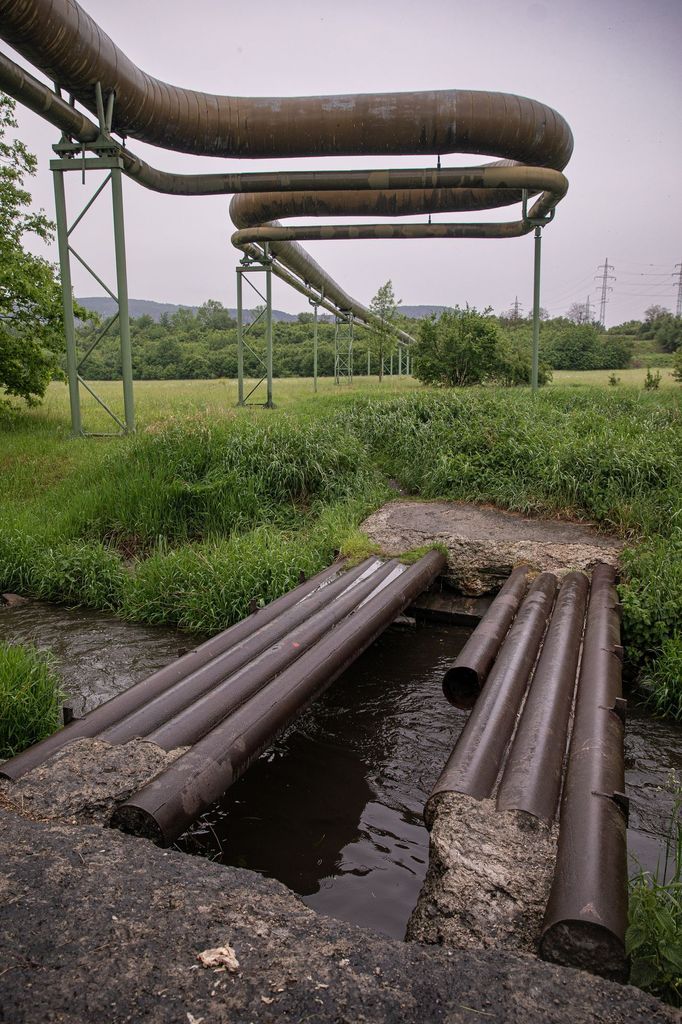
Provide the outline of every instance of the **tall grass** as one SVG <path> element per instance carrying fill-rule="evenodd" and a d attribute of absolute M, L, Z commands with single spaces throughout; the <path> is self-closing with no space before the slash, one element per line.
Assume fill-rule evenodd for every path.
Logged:
<path fill-rule="evenodd" d="M 414 394 L 385 402 L 357 401 L 343 413 L 345 423 L 364 439 L 381 469 L 415 496 L 491 503 L 527 514 L 562 515 L 596 522 L 600 528 L 617 533 L 628 541 L 620 590 L 624 609 L 623 625 L 629 675 L 646 677 L 651 701 L 659 712 L 682 718 L 682 420 L 677 395 L 645 395 L 636 391 L 556 390 L 537 394 L 469 390 Z"/>
<path fill-rule="evenodd" d="M 364 382 L 360 389 L 335 388 L 328 381 L 313 398 L 308 381 L 279 382 L 283 408 L 270 412 L 227 410 L 235 388 L 220 382 L 139 385 L 138 395 L 148 402 L 139 437 L 108 442 L 91 439 L 70 443 L 51 393 L 47 408 L 16 419 L 5 435 L 6 447 L 0 459 L 5 487 L 0 493 L 0 586 L 46 599 L 112 609 L 127 617 L 211 631 L 239 618 L 253 598 L 267 601 L 295 582 L 301 569 L 314 572 L 340 548 L 358 547 L 357 523 L 388 496 L 386 478 L 395 478 L 411 495 L 489 503 L 531 515 L 560 515 L 591 521 L 627 540 L 621 589 L 628 673 L 646 678 L 658 711 L 682 716 L 682 425 L 679 394 L 673 390 L 648 393 L 632 388 L 548 388 L 534 396 L 524 390 L 467 389 L 434 392 L 401 380 L 401 391 Z M 150 424 L 149 420 L 170 397 L 175 411 Z"/>
<path fill-rule="evenodd" d="M 630 880 L 629 925 L 626 937 L 626 948 L 631 960 L 631 983 L 676 1006 L 682 1006 L 682 791 L 679 781 L 672 779 L 674 798 L 664 860 L 654 873 L 641 871 Z"/>
<path fill-rule="evenodd" d="M 54 732 L 59 724 L 59 714 L 64 695 L 61 690 L 61 682 L 49 656 L 30 645 L 16 646 L 0 643 L 0 758 L 7 759 Z"/>

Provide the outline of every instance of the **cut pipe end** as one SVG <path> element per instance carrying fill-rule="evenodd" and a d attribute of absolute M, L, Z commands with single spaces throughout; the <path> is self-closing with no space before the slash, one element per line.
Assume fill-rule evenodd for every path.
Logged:
<path fill-rule="evenodd" d="M 470 710 L 475 704 L 481 689 L 479 675 L 474 669 L 464 666 L 456 666 L 449 670 L 443 678 L 443 691 L 446 698 L 452 705 L 462 710 Z"/>
<path fill-rule="evenodd" d="M 114 811 L 109 823 L 111 828 L 115 828 L 124 833 L 147 839 L 160 846 L 168 846 L 168 842 L 155 818 L 147 811 L 139 807 L 129 804 L 123 804 Z"/>
<path fill-rule="evenodd" d="M 560 965 L 584 970 L 611 980 L 623 982 L 627 980 L 629 972 L 629 964 L 623 941 L 611 930 L 594 922 L 575 920 L 564 920 L 551 925 L 543 935 L 540 942 L 540 954 L 543 959 Z"/>

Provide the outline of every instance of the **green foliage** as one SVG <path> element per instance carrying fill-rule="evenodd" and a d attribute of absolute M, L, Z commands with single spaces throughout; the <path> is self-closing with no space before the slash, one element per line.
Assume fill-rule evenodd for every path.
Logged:
<path fill-rule="evenodd" d="M 656 321 L 653 327 L 653 339 L 660 350 L 669 353 L 676 352 L 682 344 L 682 317 L 676 316 L 667 313 Z"/>
<path fill-rule="evenodd" d="M 165 546 L 215 537 L 226 537 L 265 523 L 291 528 L 302 524 L 318 503 L 332 502 L 371 487 L 372 471 L 360 441 L 321 422 L 299 423 L 285 416 L 254 423 L 232 415 L 219 420 L 199 416 L 189 420 L 174 421 L 136 437 L 123 456 L 117 450 L 107 459 L 104 473 L 85 485 L 86 497 L 65 515 L 64 525 L 69 533 L 114 545 L 128 555 L 138 555 L 157 545 Z"/>
<path fill-rule="evenodd" d="M 370 344 L 378 362 L 379 378 L 383 381 L 384 369 L 384 360 L 394 351 L 396 342 L 395 329 L 395 324 L 398 314 L 398 306 L 401 300 L 396 300 L 392 284 L 390 280 L 380 287 L 372 299 L 369 308 L 375 318 L 369 333 Z"/>
<path fill-rule="evenodd" d="M 64 346 L 60 285 L 49 262 L 24 250 L 25 236 L 32 236 L 46 242 L 51 238 L 53 226 L 42 212 L 30 212 L 31 195 L 24 187 L 25 178 L 36 174 L 36 159 L 19 140 L 7 141 L 7 131 L 18 127 L 14 116 L 15 102 L 0 93 L 0 391 L 34 405 L 43 396 L 48 383 L 59 372 L 61 352 Z"/>
<path fill-rule="evenodd" d="M 653 873 L 641 871 L 630 881 L 629 924 L 626 936 L 626 950 L 631 959 L 630 983 L 650 992 L 674 1006 L 682 1006 L 682 877 L 682 789 L 674 776 L 671 781 L 674 798 L 664 864 Z"/>
<path fill-rule="evenodd" d="M 631 337 L 605 334 L 593 323 L 574 323 L 567 319 L 559 318 L 541 326 L 541 349 L 544 357 L 555 370 L 619 369 L 626 367 L 632 358 L 633 344 Z"/>
<path fill-rule="evenodd" d="M 0 718 L 0 758 L 5 759 L 11 757 L 54 732 L 58 728 L 60 707 L 65 697 L 61 690 L 61 681 L 53 666 L 51 658 L 31 645 L 17 646 L 0 643 L 0 707 L 2 711 Z"/>
<path fill-rule="evenodd" d="M 500 332 L 496 318 L 488 310 L 481 312 L 468 306 L 444 311 L 438 319 L 433 317 L 421 322 L 418 342 L 414 350 L 413 374 L 424 383 L 450 387 L 463 387 L 487 382 L 498 382 L 508 386 L 529 382 L 530 360 L 515 338 Z"/>
<path fill-rule="evenodd" d="M 673 360 L 673 367 L 672 376 L 680 383 L 682 383 L 682 348 L 675 353 Z"/>
<path fill-rule="evenodd" d="M 650 368 L 648 368 L 644 383 L 645 390 L 659 390 L 661 379 L 661 373 L 658 371 L 652 373 Z"/>
<path fill-rule="evenodd" d="M 622 586 L 624 639 L 631 676 L 644 675 L 649 682 L 653 702 L 660 713 L 682 716 L 682 674 L 678 673 L 682 632 L 682 536 L 673 525 L 682 519 L 682 427 L 676 403 L 626 389 L 580 391 L 552 389 L 537 395 L 474 391 L 436 394 L 418 393 L 384 403 L 356 402 L 349 415 L 354 431 L 365 440 L 386 475 L 397 480 L 408 492 L 426 497 L 488 502 L 527 514 L 559 514 L 595 520 L 606 529 L 628 536 L 650 535 L 648 540 L 625 551 Z"/>
<path fill-rule="evenodd" d="M 667 536 L 654 536 L 634 548 L 626 549 L 623 554 L 623 575 L 620 592 L 623 609 L 623 629 L 626 640 L 626 666 L 630 671 L 642 673 L 647 682 L 651 703 L 660 713 L 682 718 L 682 527 L 677 527 Z M 677 520 L 681 514 L 678 507 Z"/>

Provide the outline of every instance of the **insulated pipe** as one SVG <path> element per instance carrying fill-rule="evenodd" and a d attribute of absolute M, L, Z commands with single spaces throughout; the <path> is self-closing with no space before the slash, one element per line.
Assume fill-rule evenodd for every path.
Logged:
<path fill-rule="evenodd" d="M 74 0 L 0 0 L 1 36 L 52 81 L 69 90 L 88 110 L 96 114 L 96 85 L 99 81 L 104 94 L 116 93 L 112 125 L 114 132 L 165 148 L 201 155 L 246 158 L 261 158 L 389 154 L 489 153 L 517 161 L 562 169 L 570 158 L 573 142 L 569 126 L 555 110 L 536 101 L 507 94 L 464 90 L 308 97 L 245 98 L 208 94 L 171 85 L 141 71 Z"/>
<path fill-rule="evenodd" d="M 268 203 L 271 207 L 280 190 L 298 195 L 280 215 L 297 216 L 296 207 L 307 203 L 307 211 L 316 215 L 371 213 L 386 216 L 396 213 L 479 209 L 511 204 L 521 199 L 520 188 L 533 195 L 540 188 L 546 189 L 530 211 L 529 219 L 547 216 L 565 193 L 568 184 L 561 173 L 544 168 L 513 166 L 514 161 L 504 160 L 478 168 L 423 170 L 312 172 L 261 174 L 216 174 L 190 175 L 174 174 L 154 168 L 109 140 L 107 150 L 122 160 L 126 174 L 149 189 L 177 195 L 204 195 L 229 192 L 243 193 L 231 210 L 240 229 L 233 237 L 233 243 L 252 258 L 262 259 L 263 253 L 252 242 L 272 242 L 270 249 L 288 269 L 288 274 L 275 264 L 272 269 L 281 278 L 311 299 L 311 288 L 326 292 L 325 307 L 334 314 L 352 312 L 355 318 L 370 326 L 376 319 L 365 306 L 346 294 L 306 251 L 291 240 L 298 238 L 516 237 L 531 231 L 530 220 L 485 225 L 376 225 L 372 226 L 281 228 L 277 223 L 262 225 Z M 79 142 L 91 143 L 99 137 L 98 127 L 5 56 L 0 53 L 0 86 Z M 396 329 L 398 339 L 409 345 L 412 336 Z M 253 191 L 271 193 L 267 196 L 245 194 Z"/>
<path fill-rule="evenodd" d="M 194 744 L 257 693 L 260 689 L 301 657 L 344 618 L 352 613 L 390 577 L 395 574 L 399 563 L 394 559 L 382 565 L 368 576 L 290 631 L 280 642 L 272 645 L 255 660 L 242 668 L 154 730 L 147 733 L 146 739 L 167 750 Z"/>
<path fill-rule="evenodd" d="M 284 611 L 303 599 L 339 573 L 340 565 L 334 564 L 256 612 L 210 639 L 170 664 L 89 712 L 84 718 L 75 720 L 57 732 L 0 765 L 0 777 L 15 780 L 44 762 L 50 756 L 73 740 L 97 735 L 156 697 L 174 684 L 230 647 L 241 642 L 252 633 L 271 622 Z"/>
<path fill-rule="evenodd" d="M 426 821 L 431 820 L 434 801 L 442 792 L 455 792 L 469 795 L 481 800 L 491 796 L 505 752 L 516 723 L 516 719 L 552 608 L 557 584 L 557 578 L 552 573 L 541 573 L 531 585 L 486 682 L 448 761 L 429 797 L 425 811 Z"/>
<path fill-rule="evenodd" d="M 136 736 L 146 736 L 191 705 L 219 683 L 227 679 L 301 624 L 350 588 L 371 569 L 375 569 L 382 564 L 372 557 L 302 599 L 265 624 L 182 678 L 149 701 L 99 734 L 99 738 L 110 743 L 124 743 Z"/>
<path fill-rule="evenodd" d="M 245 771 L 250 763 L 325 689 L 340 675 L 415 598 L 429 586 L 446 565 L 446 559 L 440 551 L 432 551 L 390 583 L 334 629 L 295 663 L 258 692 L 255 696 L 114 812 L 111 824 L 125 831 L 145 836 L 163 844 L 172 842 Z"/>
<path fill-rule="evenodd" d="M 554 818 L 560 793 L 564 758 L 584 621 L 588 587 L 587 577 L 582 572 L 571 572 L 562 580 L 552 616 L 522 715 L 504 770 L 497 797 L 497 810 L 520 810 L 548 822 Z"/>
<path fill-rule="evenodd" d="M 476 196 L 486 195 L 485 208 L 490 208 L 492 197 L 498 194 L 503 206 L 521 200 L 520 190 L 526 188 L 531 193 L 550 191 L 557 201 L 565 194 L 568 184 L 564 175 L 548 168 L 515 165 L 508 161 L 499 161 L 486 166 L 442 168 L 393 168 L 362 170 L 255 172 L 217 172 L 194 174 L 164 171 L 151 165 L 111 139 L 107 144 L 122 161 L 126 175 L 151 191 L 181 196 L 199 196 L 248 193 L 248 201 L 238 218 L 270 220 L 277 216 L 333 215 L 332 210 L 349 193 L 349 215 L 365 215 L 365 211 L 357 208 L 362 201 L 352 193 L 368 194 L 366 215 L 403 216 L 410 212 L 449 212 L 482 208 Z M 70 137 L 81 143 L 93 143 L 102 137 L 99 126 L 0 51 L 0 88 Z M 305 202 L 305 210 L 300 213 L 287 213 L 272 206 L 282 193 L 298 193 L 296 203 Z M 253 204 L 260 197 L 251 193 L 264 193 L 270 211 L 257 209 Z M 326 195 L 315 198 L 313 193 L 331 193 L 331 206 Z"/>
<path fill-rule="evenodd" d="M 540 947 L 542 958 L 623 980 L 627 975 L 625 936 L 628 919 L 626 839 L 627 803 L 624 793 L 624 704 L 621 695 L 620 607 L 615 587 L 616 573 L 614 567 L 601 563 L 593 571 L 568 766 L 560 814 L 560 827 L 556 867 L 544 921 Z"/>
<path fill-rule="evenodd" d="M 473 707 L 507 633 L 526 591 L 528 567 L 522 565 L 513 570 L 479 624 L 470 637 L 450 669 L 446 673 L 443 679 L 443 692 L 450 703 L 459 708 L 466 709 Z"/>

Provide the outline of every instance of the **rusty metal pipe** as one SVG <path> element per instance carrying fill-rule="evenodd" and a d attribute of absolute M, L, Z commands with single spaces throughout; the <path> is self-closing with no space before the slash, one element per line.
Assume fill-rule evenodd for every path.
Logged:
<path fill-rule="evenodd" d="M 513 570 L 453 664 L 443 677 L 443 692 L 450 703 L 459 708 L 466 709 L 473 707 L 518 609 L 527 587 L 528 566 L 519 566 Z"/>
<path fill-rule="evenodd" d="M 399 564 L 395 559 L 382 565 L 362 580 L 293 628 L 276 643 L 269 646 L 259 657 L 224 680 L 158 727 L 145 735 L 148 740 L 167 750 L 194 744 L 254 695 L 265 685 L 299 659 L 316 643 L 337 626 L 339 622 L 352 613 L 390 577 L 395 574 Z"/>
<path fill-rule="evenodd" d="M 557 578 L 552 573 L 542 573 L 531 585 L 496 659 L 488 678 L 446 765 L 431 793 L 425 811 L 427 821 L 431 819 L 435 800 L 442 792 L 455 792 L 469 795 L 481 801 L 492 794 L 505 752 L 516 723 L 516 719 L 552 608 L 557 584 Z"/>
<path fill-rule="evenodd" d="M 42 763 L 53 754 L 75 739 L 97 735 L 156 697 L 174 684 L 230 647 L 241 642 L 252 633 L 271 622 L 278 616 L 339 573 L 341 565 L 334 564 L 253 614 L 213 637 L 170 664 L 99 706 L 82 719 L 75 720 L 57 732 L 0 765 L 0 777 L 15 780 Z"/>
<path fill-rule="evenodd" d="M 171 85 L 141 71 L 74 0 L 0 0 L 1 36 L 51 80 L 68 89 L 91 113 L 97 111 L 95 89 L 99 81 L 104 95 L 114 91 L 113 131 L 158 146 L 194 154 L 251 158 L 300 157 L 316 155 L 489 153 L 518 161 L 563 169 L 570 157 L 574 140 L 564 119 L 550 107 L 530 99 L 498 93 L 462 90 L 312 97 L 243 98 L 208 94 Z"/>
<path fill-rule="evenodd" d="M 620 607 L 615 587 L 616 569 L 601 563 L 593 571 L 568 765 L 560 815 L 560 828 L 556 866 L 539 949 L 544 959 L 622 980 L 627 976 L 625 937 L 628 916 L 626 843 L 627 803 L 624 793 L 624 704 L 621 693 Z"/>
<path fill-rule="evenodd" d="M 547 822 L 554 818 L 560 793 L 570 714 L 573 700 L 588 591 L 588 579 L 582 572 L 571 572 L 562 580 L 555 606 L 522 715 L 504 770 L 497 797 L 497 810 L 521 810 Z"/>
<path fill-rule="evenodd" d="M 431 551 L 341 623 L 290 667 L 261 690 L 236 712 L 225 720 L 133 797 L 120 806 L 113 815 L 111 824 L 125 831 L 146 836 L 164 845 L 172 842 L 245 771 L 250 763 L 325 689 L 340 675 L 415 598 L 429 586 L 446 565 L 442 552 Z"/>
<path fill-rule="evenodd" d="M 265 193 L 266 206 L 262 210 L 250 209 L 248 216 L 268 220 L 278 217 L 312 215 L 334 215 L 334 193 L 369 193 L 367 215 L 403 216 L 412 213 L 479 209 L 473 190 L 486 190 L 486 208 L 490 208 L 493 188 L 502 191 L 502 206 L 521 201 L 520 189 L 527 188 L 531 194 L 547 190 L 560 197 L 568 190 L 564 174 L 547 168 L 516 165 L 504 160 L 483 166 L 442 168 L 382 168 L 366 170 L 243 172 L 189 174 L 162 170 L 143 160 L 126 147 L 116 146 L 113 153 L 122 160 L 126 175 L 151 191 L 180 196 L 201 196 L 248 193 Z M 84 143 L 94 143 L 100 136 L 99 126 L 0 51 L 0 88 L 70 137 Z M 287 213 L 278 207 L 279 196 L 285 193 L 297 193 L 296 203 L 305 203 L 305 211 Z M 350 215 L 365 215 L 360 198 L 351 195 L 348 199 Z M 314 194 L 320 192 L 332 193 L 332 200 Z M 259 196 L 249 195 L 254 202 Z"/>
<path fill-rule="evenodd" d="M 99 738 L 110 743 L 124 743 L 135 737 L 148 735 L 189 707 L 220 683 L 232 676 L 317 613 L 321 609 L 330 605 L 372 568 L 377 568 L 381 563 L 372 556 L 358 566 L 304 597 L 237 643 L 232 645 L 182 678 L 149 701 L 99 734 Z"/>

